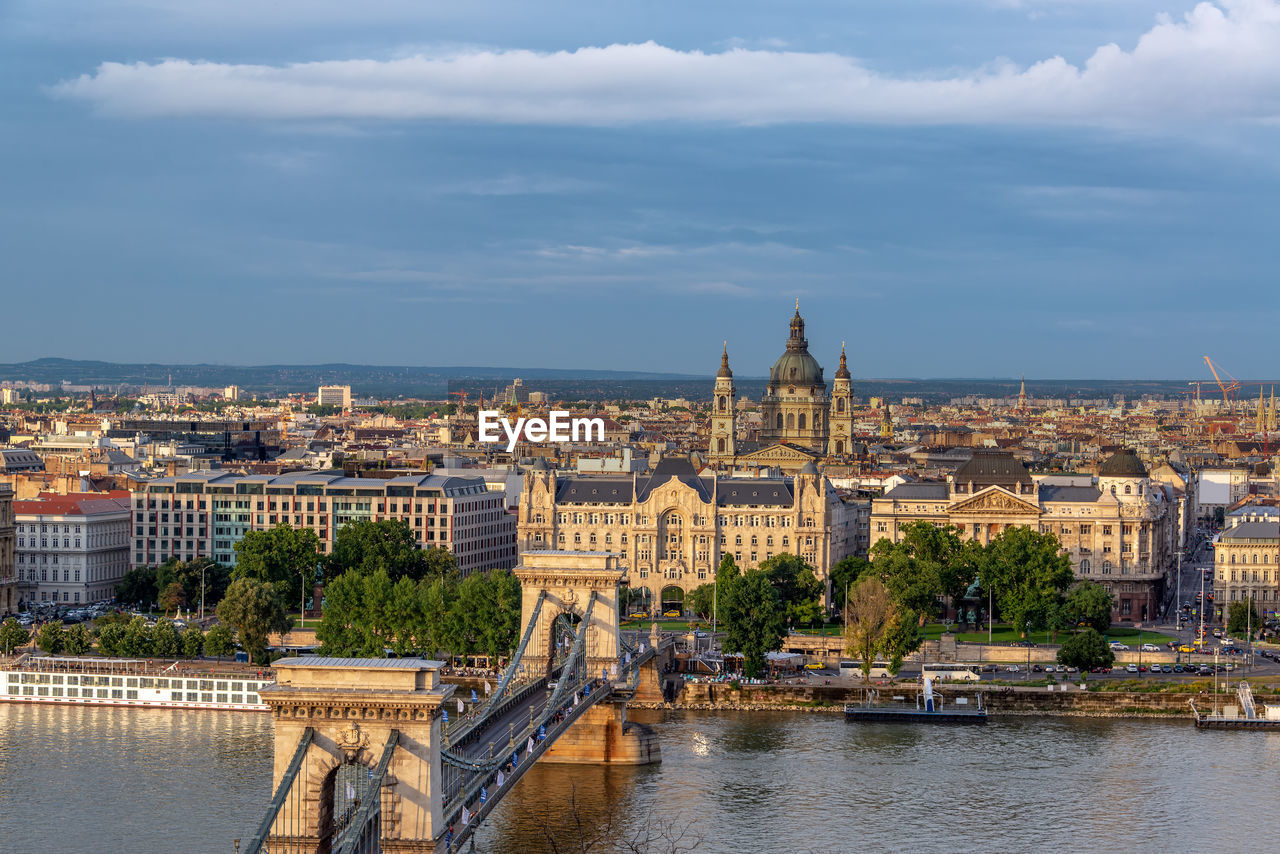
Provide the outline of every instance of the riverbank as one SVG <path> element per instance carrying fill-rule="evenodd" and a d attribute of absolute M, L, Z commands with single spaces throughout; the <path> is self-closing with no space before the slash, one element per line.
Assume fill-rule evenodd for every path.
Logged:
<path fill-rule="evenodd" d="M 939 690 L 943 695 L 972 698 L 981 693 L 983 707 L 993 716 L 1118 717 L 1171 718 L 1190 714 L 1190 702 L 1194 700 L 1202 707 L 1213 704 L 1213 695 L 1206 693 L 1115 692 L 1081 690 L 1075 687 L 1021 688 L 1006 686 L 989 686 L 984 688 L 948 686 Z M 816 686 L 743 686 L 736 688 L 727 683 L 687 683 L 673 703 L 631 702 L 628 708 L 703 711 L 785 711 L 842 714 L 845 705 L 865 702 L 864 687 Z M 882 698 L 891 699 L 896 696 L 913 697 L 919 686 L 910 683 L 877 687 Z"/>

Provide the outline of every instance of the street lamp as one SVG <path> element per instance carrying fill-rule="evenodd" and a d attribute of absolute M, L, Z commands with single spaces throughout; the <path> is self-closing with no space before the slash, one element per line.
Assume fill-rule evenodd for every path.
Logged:
<path fill-rule="evenodd" d="M 1026 639 L 1025 639 L 1027 646 L 1027 674 L 1026 678 L 1030 681 L 1031 667 L 1031 643 L 1029 638 L 1031 626 L 1030 621 L 1026 621 Z"/>

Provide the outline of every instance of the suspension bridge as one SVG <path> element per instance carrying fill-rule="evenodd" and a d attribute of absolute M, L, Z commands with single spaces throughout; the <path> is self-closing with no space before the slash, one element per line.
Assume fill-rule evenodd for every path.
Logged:
<path fill-rule="evenodd" d="M 618 630 L 618 589 L 623 573 L 609 553 L 538 551 L 525 553 L 515 573 L 523 588 L 520 643 L 495 688 L 482 699 L 472 690 L 470 703 L 438 678 L 442 662 L 420 659 L 294 658 L 276 662 L 277 681 L 259 692 L 272 711 L 275 734 L 274 795 L 255 834 L 244 849 L 249 854 L 371 854 L 378 852 L 449 854 L 474 841 L 473 832 L 535 762 L 644 764 L 661 760 L 657 736 L 649 727 L 626 721 L 626 703 L 640 693 L 660 696 L 658 669 L 671 659 L 672 649 L 655 634 L 630 644 Z"/>

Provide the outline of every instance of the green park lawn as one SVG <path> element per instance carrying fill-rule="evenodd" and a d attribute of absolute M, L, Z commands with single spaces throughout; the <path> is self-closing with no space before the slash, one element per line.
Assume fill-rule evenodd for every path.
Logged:
<path fill-rule="evenodd" d="M 1172 636 L 1147 630 L 1141 630 L 1141 640 L 1139 640 L 1139 630 L 1129 627 L 1113 626 L 1105 635 L 1108 641 L 1117 641 L 1132 645 L 1143 643 L 1163 644 L 1176 639 Z M 995 624 L 991 636 L 991 642 L 997 644 L 1007 644 L 1024 639 L 1020 631 L 1007 624 Z M 977 643 L 986 643 L 988 639 L 987 630 L 976 632 L 961 632 L 957 634 L 957 639 L 962 642 Z M 1045 631 L 1033 631 L 1026 639 L 1038 645 L 1047 644 L 1051 642 L 1049 633 Z M 930 624 L 925 627 L 926 639 L 937 640 L 945 628 L 939 624 Z M 1057 639 L 1059 643 L 1069 635 L 1059 631 Z"/>

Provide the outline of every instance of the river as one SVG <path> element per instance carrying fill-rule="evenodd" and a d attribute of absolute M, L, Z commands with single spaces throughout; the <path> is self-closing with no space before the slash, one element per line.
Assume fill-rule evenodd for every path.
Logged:
<path fill-rule="evenodd" d="M 1280 734 L 1195 731 L 1188 721 L 1056 718 L 995 719 L 985 727 L 929 727 L 847 723 L 837 715 L 797 713 L 633 712 L 632 717 L 659 727 L 664 762 L 641 769 L 536 765 L 477 834 L 477 850 L 505 854 L 577 849 L 577 824 L 615 840 L 651 840 L 648 850 L 716 852 L 765 851 L 1011 851 L 1037 849 L 1173 852 L 1246 850 L 1276 837 L 1280 820 L 1271 789 L 1280 755 Z M 271 724 L 268 715 L 0 705 L 0 849 L 9 852 L 233 852 L 232 838 L 250 835 L 269 798 Z"/>

